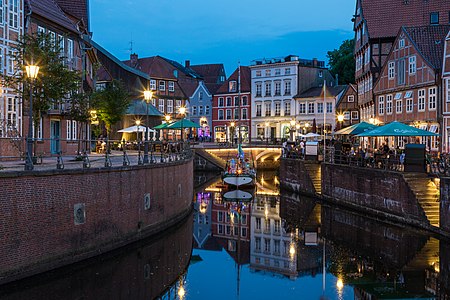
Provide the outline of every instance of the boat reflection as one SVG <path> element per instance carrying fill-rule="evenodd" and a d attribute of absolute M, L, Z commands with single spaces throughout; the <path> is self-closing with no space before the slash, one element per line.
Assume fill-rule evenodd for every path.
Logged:
<path fill-rule="evenodd" d="M 173 299 L 183 293 L 186 274 L 188 266 L 191 260 L 192 246 L 192 215 L 178 227 L 165 232 L 163 236 L 135 244 L 101 256 L 86 262 L 43 274 L 1 287 L 0 292 L 0 299 L 5 300 L 28 299 L 43 299 L 47 300 L 58 299 L 153 299 L 158 298 Z M 192 262 L 199 260 L 193 258 Z"/>

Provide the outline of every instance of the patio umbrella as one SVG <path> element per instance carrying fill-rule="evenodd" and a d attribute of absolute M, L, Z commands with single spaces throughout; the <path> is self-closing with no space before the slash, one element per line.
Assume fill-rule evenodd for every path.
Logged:
<path fill-rule="evenodd" d="M 160 124 L 152 128 L 160 130 L 161 129 L 165 129 L 172 123 L 164 123 Z"/>
<path fill-rule="evenodd" d="M 312 133 L 309 133 L 305 135 L 303 135 L 303 137 L 308 138 L 316 137 L 320 137 L 321 135 L 316 133 L 310 132 Z"/>
<path fill-rule="evenodd" d="M 119 130 L 118 131 L 118 132 L 125 133 L 142 132 L 146 132 L 146 126 L 139 126 L 135 125 Z M 148 127 L 149 132 L 154 132 L 156 131 Z"/>
<path fill-rule="evenodd" d="M 356 135 L 359 137 L 366 137 L 387 136 L 437 136 L 439 135 L 432 132 L 420 129 L 404 124 L 400 122 L 395 121 L 390 123 L 372 130 Z"/>
<path fill-rule="evenodd" d="M 194 128 L 198 128 L 202 127 L 200 125 L 196 123 L 186 119 L 182 119 L 182 120 L 177 121 L 167 126 L 168 129 L 177 129 Z"/>
<path fill-rule="evenodd" d="M 363 122 L 358 123 L 339 130 L 333 133 L 336 135 L 355 135 L 371 130 L 375 129 L 377 126 L 373 124 L 369 123 L 363 121 Z"/>

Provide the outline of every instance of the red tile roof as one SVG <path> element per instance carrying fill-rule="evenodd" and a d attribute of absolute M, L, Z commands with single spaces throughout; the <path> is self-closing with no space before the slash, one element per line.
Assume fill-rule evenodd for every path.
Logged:
<path fill-rule="evenodd" d="M 74 32 L 77 32 L 77 28 L 76 28 L 74 23 L 66 16 L 62 10 L 56 3 L 54 0 L 28 0 L 27 6 L 30 8 L 33 14 L 36 14 L 61 26 L 65 28 Z"/>
<path fill-rule="evenodd" d="M 367 23 L 369 38 L 395 37 L 402 26 L 422 26 L 430 24 L 430 12 L 439 12 L 439 24 L 448 24 L 449 20 L 450 0 L 435 0 L 431 1 L 417 0 L 361 0 L 362 15 Z M 409 4 L 403 4 L 407 2 Z"/>
<path fill-rule="evenodd" d="M 133 65 L 131 61 L 129 60 L 124 61 L 125 64 L 136 69 L 148 74 L 153 78 L 157 78 L 173 80 L 177 80 L 177 77 L 174 71 L 176 68 L 165 60 L 163 57 L 159 56 L 152 56 L 154 57 L 139 58 L 136 65 Z"/>
<path fill-rule="evenodd" d="M 251 92 L 251 75 L 250 68 L 246 66 L 240 66 L 241 93 Z M 229 90 L 229 82 L 232 81 L 238 81 L 239 69 L 238 67 L 230 76 L 220 87 L 217 91 L 216 94 L 225 94 L 230 93 Z"/>
<path fill-rule="evenodd" d="M 222 76 L 225 78 L 225 72 L 223 64 L 203 64 L 201 65 L 191 65 L 190 68 L 202 76 L 206 86 L 211 94 L 215 94 L 218 89 L 223 83 L 223 81 L 220 81 Z"/>
<path fill-rule="evenodd" d="M 403 28 L 406 33 L 424 59 L 426 59 L 434 68 L 438 69 L 442 69 L 443 58 L 445 39 L 450 30 L 450 25 L 432 25 L 428 26 L 412 27 L 407 27 Z"/>
<path fill-rule="evenodd" d="M 88 22 L 88 17 L 89 19 L 88 10 L 88 0 L 55 0 L 57 4 L 61 7 L 62 10 L 68 14 L 69 14 L 80 20 L 84 20 L 87 24 Z"/>

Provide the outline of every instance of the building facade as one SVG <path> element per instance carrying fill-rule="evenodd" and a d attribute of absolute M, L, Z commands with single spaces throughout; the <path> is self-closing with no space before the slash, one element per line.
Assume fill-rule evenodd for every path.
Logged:
<path fill-rule="evenodd" d="M 338 97 L 336 105 L 336 130 L 344 128 L 360 122 L 359 114 L 358 97 L 356 87 L 352 84 L 348 84 L 343 91 Z M 344 120 L 339 121 L 339 116 L 342 115 Z"/>
<path fill-rule="evenodd" d="M 442 136 L 441 134 L 442 151 L 448 153 L 450 152 L 450 32 L 446 35 L 445 41 L 443 58 L 442 79 Z"/>
<path fill-rule="evenodd" d="M 239 66 L 233 73 L 219 88 L 213 97 L 213 101 L 212 122 L 214 130 L 214 140 L 217 142 L 233 142 L 240 137 L 243 143 L 247 143 L 251 141 L 251 91 L 250 68 L 245 66 Z"/>

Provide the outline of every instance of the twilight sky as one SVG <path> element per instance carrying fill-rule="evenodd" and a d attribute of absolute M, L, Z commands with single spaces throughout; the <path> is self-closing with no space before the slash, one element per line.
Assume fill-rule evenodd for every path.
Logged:
<path fill-rule="evenodd" d="M 279 0 L 272 2 L 261 0 L 229 0 L 225 1 L 209 0 L 90 0 L 91 31 L 93 31 L 93 39 L 121 60 L 129 59 L 132 40 L 132 50 L 141 57 L 159 55 L 182 63 L 186 60 L 190 60 L 191 64 L 224 63 L 228 77 L 237 66 L 239 60 L 242 65 L 249 65 L 252 59 L 279 57 L 295 54 L 307 59 L 315 57 L 326 61 L 326 52 L 338 48 L 342 41 L 353 37 L 351 18 L 355 9 L 355 0 Z"/>

